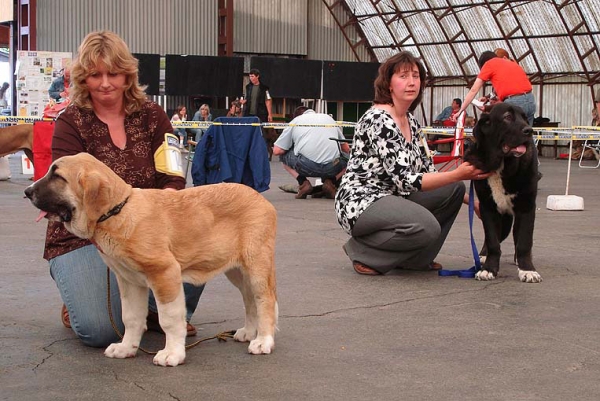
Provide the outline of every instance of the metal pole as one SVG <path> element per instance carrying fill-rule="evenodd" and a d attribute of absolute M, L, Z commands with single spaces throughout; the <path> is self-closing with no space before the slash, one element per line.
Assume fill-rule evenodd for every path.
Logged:
<path fill-rule="evenodd" d="M 568 166 L 567 173 L 566 188 L 565 195 L 568 195 L 569 193 L 570 172 L 571 168 L 572 147 L 573 145 L 573 137 L 571 133 L 569 151 Z"/>

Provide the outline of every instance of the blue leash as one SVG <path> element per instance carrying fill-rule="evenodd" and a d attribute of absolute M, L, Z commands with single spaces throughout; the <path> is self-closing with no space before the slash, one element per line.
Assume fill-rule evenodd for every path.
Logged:
<path fill-rule="evenodd" d="M 474 278 L 477 271 L 481 270 L 481 265 L 479 256 L 478 252 L 473 235 L 473 231 L 472 229 L 473 225 L 474 205 L 474 184 L 472 180 L 470 184 L 469 197 L 469 220 L 470 232 L 471 244 L 473 255 L 475 265 L 469 269 L 455 270 L 442 269 L 437 274 L 444 277 L 449 276 L 457 276 L 461 278 Z"/>

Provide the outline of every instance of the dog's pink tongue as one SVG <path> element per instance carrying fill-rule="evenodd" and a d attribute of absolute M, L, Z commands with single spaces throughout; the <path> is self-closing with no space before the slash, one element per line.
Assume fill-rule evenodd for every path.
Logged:
<path fill-rule="evenodd" d="M 40 211 L 40 213 L 36 219 L 36 222 L 38 222 L 44 218 L 47 214 L 47 212 L 45 211 Z"/>
<path fill-rule="evenodd" d="M 521 156 L 526 153 L 526 146 L 524 145 L 520 145 L 517 147 L 512 149 L 511 152 L 513 155 L 517 156 Z"/>

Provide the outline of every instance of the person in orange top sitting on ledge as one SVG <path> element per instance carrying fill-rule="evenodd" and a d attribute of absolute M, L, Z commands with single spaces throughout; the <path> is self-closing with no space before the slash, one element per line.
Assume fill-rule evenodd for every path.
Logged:
<path fill-rule="evenodd" d="M 456 126 L 456 114 L 462 104 L 462 100 L 459 98 L 455 98 L 452 102 L 451 106 L 448 106 L 442 110 L 442 111 L 436 118 L 433 122 L 434 126 Z M 455 119 L 451 119 L 452 116 L 455 116 Z"/>
<path fill-rule="evenodd" d="M 465 97 L 461 107 L 456 115 L 465 110 L 475 97 L 485 82 L 490 81 L 498 97 L 501 101 L 513 104 L 520 107 L 527 114 L 528 123 L 532 126 L 536 109 L 535 99 L 532 93 L 532 86 L 524 70 L 515 62 L 505 58 L 498 57 L 494 52 L 486 51 L 481 54 L 478 63 L 481 70 L 472 87 Z"/>

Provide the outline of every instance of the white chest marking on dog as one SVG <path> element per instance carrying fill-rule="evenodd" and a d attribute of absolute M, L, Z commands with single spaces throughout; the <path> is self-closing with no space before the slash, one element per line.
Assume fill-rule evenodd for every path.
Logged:
<path fill-rule="evenodd" d="M 502 183 L 501 174 L 503 166 L 497 170 L 496 173 L 488 178 L 488 183 L 490 187 L 492 192 L 492 196 L 497 206 L 498 212 L 502 214 L 509 214 L 514 215 L 513 206 L 513 200 L 516 194 L 510 194 L 506 193 Z"/>

